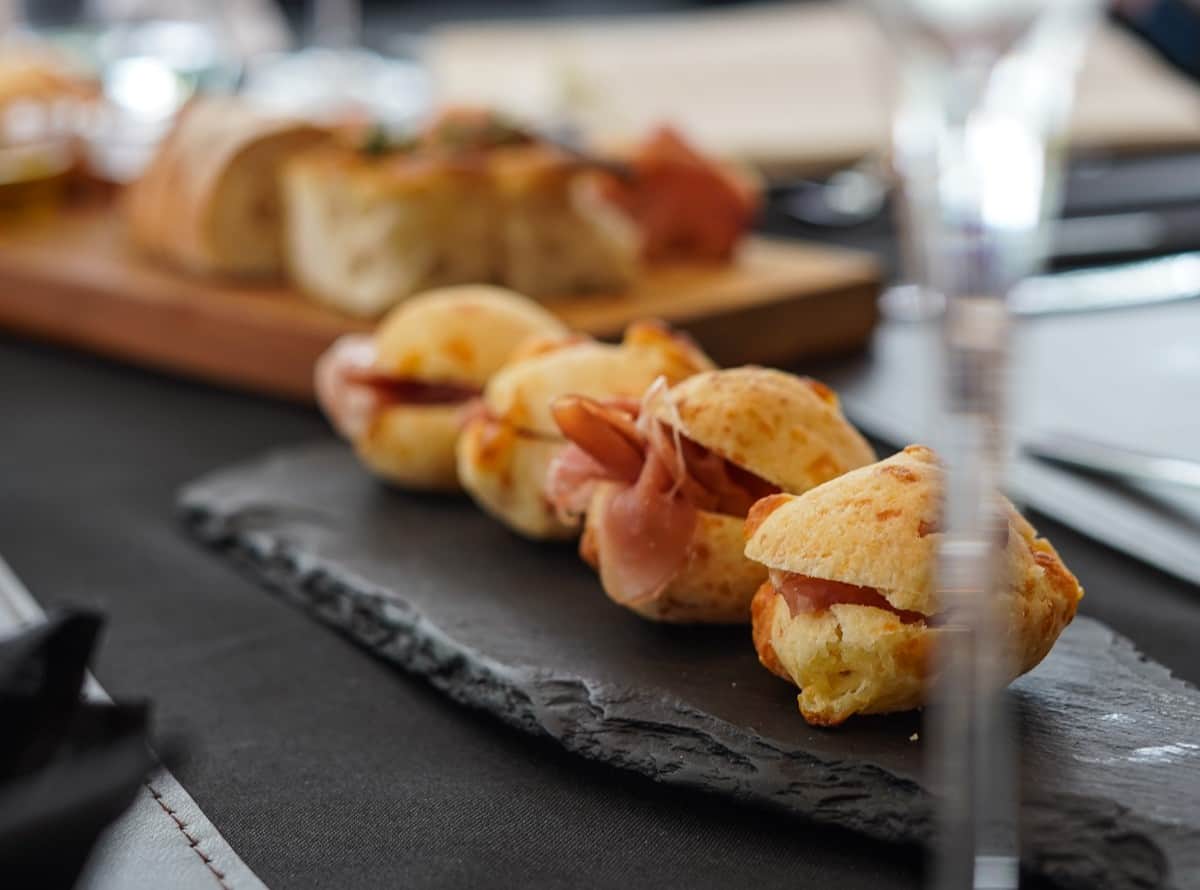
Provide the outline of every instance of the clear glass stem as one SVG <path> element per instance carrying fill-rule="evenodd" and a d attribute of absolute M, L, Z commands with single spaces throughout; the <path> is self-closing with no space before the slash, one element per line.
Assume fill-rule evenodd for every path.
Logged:
<path fill-rule="evenodd" d="M 1007 527 L 997 494 L 1003 481 L 1005 451 L 1004 418 L 1009 324 L 1002 297 L 958 294 L 949 295 L 941 325 L 946 384 L 940 447 L 945 474 L 944 529 L 937 568 L 941 606 L 947 618 L 938 644 L 937 669 L 940 678 L 930 715 L 933 731 L 931 748 L 937 786 L 943 798 L 933 885 L 940 890 L 1010 890 L 1018 885 L 1018 779 L 1010 709 L 1004 685 L 1011 674 L 1004 645 L 1004 616 L 998 614 L 1006 581 L 1002 559 Z"/>
<path fill-rule="evenodd" d="M 924 215 L 923 267 L 928 286 L 941 296 L 938 346 L 942 360 L 941 407 L 935 439 L 944 469 L 942 532 L 937 569 L 942 624 L 936 656 L 937 683 L 929 719 L 933 780 L 941 799 L 933 878 L 936 890 L 1013 890 L 1019 883 L 1018 778 L 1012 720 L 1005 686 L 1012 673 L 1008 660 L 1004 559 L 1007 525 L 999 494 L 1004 482 L 1007 451 L 1006 429 L 1010 326 L 1006 297 L 1011 286 L 1034 268 L 1047 150 L 1037 130 L 989 109 L 985 96 L 996 59 L 985 56 L 966 60 L 936 75 L 940 84 L 939 132 L 927 172 L 932 177 L 927 190 L 914 204 Z"/>

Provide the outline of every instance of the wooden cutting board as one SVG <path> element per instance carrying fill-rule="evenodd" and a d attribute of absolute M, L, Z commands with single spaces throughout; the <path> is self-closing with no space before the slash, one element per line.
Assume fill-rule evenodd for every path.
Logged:
<path fill-rule="evenodd" d="M 331 341 L 343 333 L 369 328 L 372 324 L 311 303 L 286 285 L 241 284 L 186 276 L 139 255 L 126 240 L 117 210 L 110 204 L 71 208 L 52 218 L 0 227 L 0 327 L 86 349 L 125 361 L 291 398 L 311 399 L 312 362 Z M 617 335 L 633 319 L 656 316 L 690 331 L 720 364 L 778 364 L 854 348 L 864 343 L 875 323 L 880 274 L 872 256 L 818 245 L 750 238 L 732 264 L 667 266 L 650 271 L 630 293 L 563 298 L 549 304 L 572 327 L 602 337 Z"/>

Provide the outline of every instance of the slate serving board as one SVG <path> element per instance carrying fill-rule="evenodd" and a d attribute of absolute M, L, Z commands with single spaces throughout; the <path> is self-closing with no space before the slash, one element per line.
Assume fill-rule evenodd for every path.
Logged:
<path fill-rule="evenodd" d="M 181 492 L 180 513 L 191 531 L 265 582 L 384 658 L 424 677 L 456 700 L 491 712 L 527 732 L 551 736 L 573 751 L 667 782 L 706 789 L 894 842 L 919 844 L 931 835 L 931 794 L 922 775 L 919 714 L 857 720 L 835 731 L 808 727 L 797 713 L 794 690 L 759 667 L 745 628 L 706 629 L 652 625 L 611 604 L 569 545 L 538 545 L 518 538 L 462 500 L 395 492 L 369 479 L 343 445 L 325 444 L 278 453 L 201 479 Z M 1024 855 L 1030 871 L 1068 888 L 1200 888 L 1200 692 L 1142 658 L 1127 641 L 1094 620 L 1080 618 L 1068 629 L 1047 661 L 1015 686 L 1023 733 Z"/>

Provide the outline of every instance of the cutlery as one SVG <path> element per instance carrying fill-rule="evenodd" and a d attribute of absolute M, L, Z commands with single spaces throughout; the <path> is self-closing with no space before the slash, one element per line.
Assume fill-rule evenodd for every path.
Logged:
<path fill-rule="evenodd" d="M 1200 461 L 1156 454 L 1120 447 L 1064 432 L 1047 432 L 1026 440 L 1021 447 L 1027 454 L 1042 461 L 1126 481 L 1145 482 L 1200 489 Z"/>

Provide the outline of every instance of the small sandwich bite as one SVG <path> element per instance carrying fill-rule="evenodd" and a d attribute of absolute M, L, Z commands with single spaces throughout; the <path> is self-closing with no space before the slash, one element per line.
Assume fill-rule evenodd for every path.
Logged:
<path fill-rule="evenodd" d="M 933 451 L 914 444 L 884 461 L 853 471 L 800 496 L 774 495 L 754 504 L 746 523 L 746 556 L 766 567 L 770 574 L 752 603 L 753 641 L 763 666 L 800 687 L 799 707 L 807 722 L 818 725 L 838 725 L 854 714 L 874 714 L 907 710 L 922 706 L 939 622 L 933 570 L 939 533 L 939 471 Z M 1040 663 L 1074 615 L 1083 590 L 1052 547 L 1006 500 L 1007 522 L 1005 602 L 1000 612 L 1007 616 L 1006 641 L 1014 679 Z"/>
<path fill-rule="evenodd" d="M 316 364 L 315 379 L 318 401 L 338 432 L 352 443 L 361 460 L 376 474 L 399 485 L 420 489 L 453 491 L 458 489 L 454 446 L 469 405 L 480 396 L 487 381 L 524 343 L 541 338 L 562 339 L 570 334 L 564 325 L 540 306 L 511 291 L 492 286 L 472 285 L 439 289 L 411 298 L 387 316 L 373 334 L 347 335 L 335 342 Z"/>
<path fill-rule="evenodd" d="M 659 376 L 674 384 L 714 365 L 689 338 L 656 321 L 642 321 L 629 325 L 619 346 L 581 339 L 527 345 L 519 357 L 490 380 L 479 405 L 462 430 L 457 449 L 458 473 L 464 487 L 484 509 L 519 533 L 535 539 L 568 539 L 580 533 L 581 517 L 561 515 L 552 504 L 546 489 L 548 467 L 567 442 L 555 422 L 551 405 L 566 393 L 601 399 L 636 401 Z"/>
<path fill-rule="evenodd" d="M 778 491 L 800 493 L 876 458 L 869 445 L 842 415 L 832 390 L 814 380 L 755 366 L 698 374 L 669 389 L 661 379 L 637 402 L 566 396 L 553 404 L 555 419 L 571 445 L 560 452 L 551 469 L 546 490 L 562 516 L 587 515 L 580 555 L 597 569 L 608 597 L 648 619 L 676 622 L 741 623 L 750 621 L 750 603 L 756 589 L 766 580 L 766 569 L 743 556 L 743 523 L 753 503 Z"/>

